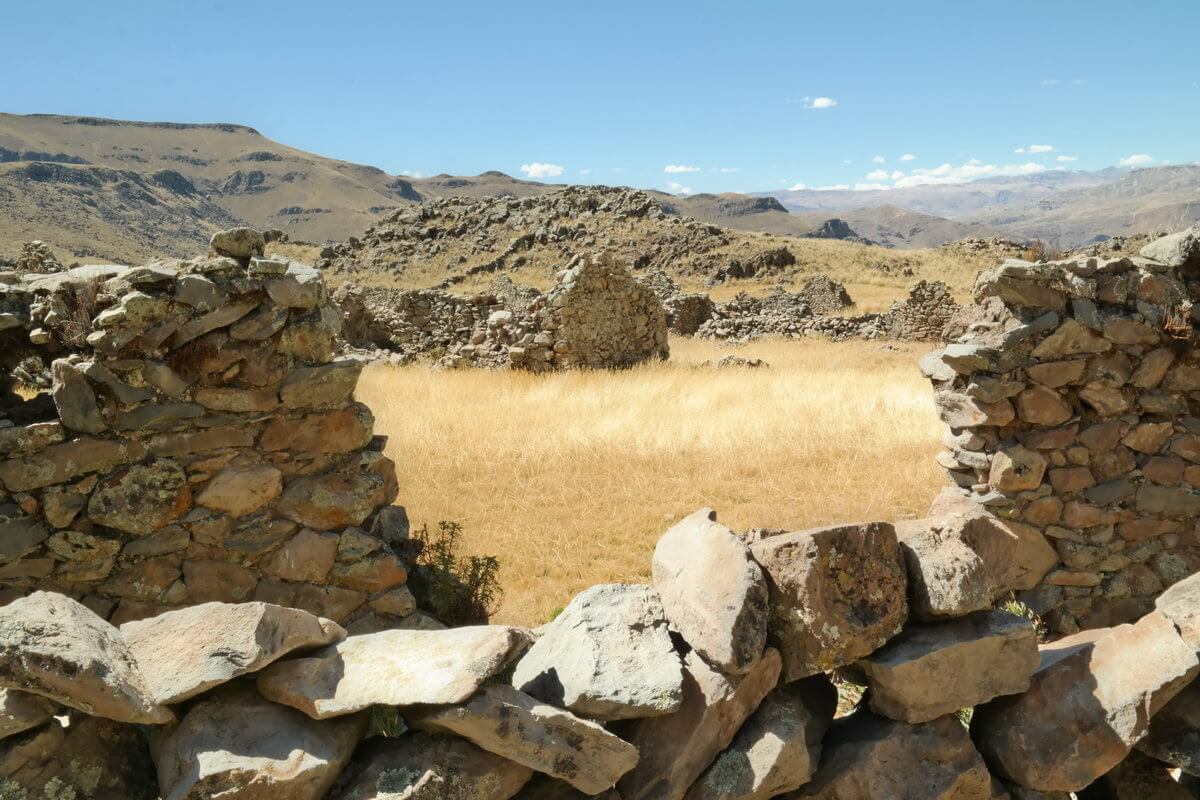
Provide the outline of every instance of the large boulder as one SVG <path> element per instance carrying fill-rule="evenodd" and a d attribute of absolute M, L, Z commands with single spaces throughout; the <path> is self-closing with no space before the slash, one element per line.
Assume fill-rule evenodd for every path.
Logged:
<path fill-rule="evenodd" d="M 143 732 L 136 726 L 76 713 L 65 720 L 52 719 L 46 724 L 0 741 L 0 798 L 7 800 L 156 800 L 160 797 L 154 778 L 154 770 Z"/>
<path fill-rule="evenodd" d="M 153 737 L 151 745 L 162 796 L 170 800 L 204 800 L 208 798 L 294 800 L 317 800 L 325 796 L 366 731 L 367 721 L 363 714 L 319 723 L 294 710 L 265 700 L 249 686 L 228 686 L 194 704 L 178 725 Z"/>
<path fill-rule="evenodd" d="M 345 631 L 337 624 L 301 610 L 257 602 L 236 605 L 214 602 L 203 604 L 124 624 L 120 629 L 156 700 L 164 704 L 178 703 L 239 676 L 258 671 L 285 655 L 297 650 L 328 645 L 345 637 Z"/>
<path fill-rule="evenodd" d="M 83 605 L 61 594 L 36 592 L 0 608 L 0 687 L 33 693 L 92 715 L 129 723 L 160 724 L 173 721 L 175 715 L 156 701 L 134 658 L 118 631 Z"/>
<path fill-rule="evenodd" d="M 1200 652 L 1200 572 L 1176 583 L 1159 595 L 1155 602 L 1156 609 L 1171 620 L 1177 627 L 1184 641 Z"/>
<path fill-rule="evenodd" d="M 653 588 L 639 585 L 611 584 L 594 586 L 575 597 L 518 662 L 511 685 L 543 701 L 590 718 L 606 720 L 637 718 L 670 713 L 681 707 L 683 687 L 682 668 L 669 634 L 664 609 Z"/>
<path fill-rule="evenodd" d="M 871 708 L 878 714 L 909 723 L 924 722 L 987 702 L 999 696 L 1017 694 L 1029 688 L 1030 678 L 1039 664 L 1036 628 L 1028 620 L 1000 611 L 983 611 L 952 621 L 909 625 L 885 646 L 857 663 L 869 682 Z"/>
<path fill-rule="evenodd" d="M 1027 693 L 997 699 L 976 709 L 970 730 L 993 771 L 999 776 L 1031 788 L 1047 791 L 1078 791 L 1121 762 L 1137 742 L 1147 735 L 1151 718 L 1200 672 L 1196 651 L 1182 640 L 1171 621 L 1156 611 L 1133 624 L 1082 632 L 1041 647 L 1039 664 Z"/>
<path fill-rule="evenodd" d="M 767 695 L 754 713 L 739 730 L 732 742 L 705 771 L 686 793 L 685 800 L 767 800 L 800 787 L 812 777 L 820 761 L 822 739 L 834 717 L 837 701 L 836 690 L 825 675 L 817 675 L 778 687 Z"/>
<path fill-rule="evenodd" d="M 1006 794 L 995 778 L 991 775 L 960 722 L 952 715 L 916 725 L 890 720 L 861 709 L 852 715 L 835 721 L 825 738 L 820 768 L 810 782 L 790 796 L 788 800 L 883 800 L 889 798 L 912 800 L 1004 800 Z"/>
<path fill-rule="evenodd" d="M 1196 795 L 1194 791 L 1181 785 L 1172 777 L 1168 765 L 1135 751 L 1079 796 L 1084 800 L 1195 800 Z"/>
<path fill-rule="evenodd" d="M 41 696 L 13 690 L 0 689 L 0 740 L 43 724 L 54 716 L 56 707 L 53 703 Z"/>
<path fill-rule="evenodd" d="M 597 723 L 581 719 L 566 711 L 545 704 L 509 686 L 498 684 L 485 687 L 464 704 L 408 713 L 405 718 L 411 726 L 430 731 L 456 734 L 491 752 L 545 774 L 559 778 L 589 795 L 594 795 L 614 786 L 619 778 L 638 763 L 638 750 Z"/>
<path fill-rule="evenodd" d="M 243 226 L 220 231 L 213 234 L 210 240 L 210 246 L 218 254 L 238 259 L 248 259 L 254 256 L 262 256 L 265 246 L 265 240 L 262 233 L 253 228 Z"/>
<path fill-rule="evenodd" d="M 349 714 L 374 705 L 406 706 L 418 704 L 448 704 L 466 701 L 488 679 L 503 669 L 528 642 L 528 633 L 523 629 L 503 626 L 476 626 L 442 630 L 387 630 L 351 637 L 306 657 L 277 662 L 259 674 L 256 686 L 265 698 L 302 710 L 316 720 Z"/>
<path fill-rule="evenodd" d="M 533 773 L 529 768 L 488 752 L 458 737 L 423 733 L 394 739 L 374 738 L 361 748 L 329 800 L 510 800 L 529 780 Z"/>
<path fill-rule="evenodd" d="M 768 537 L 752 545 L 753 555 L 766 572 L 770 591 L 770 639 L 782 654 L 784 681 L 791 681 L 848 664 L 878 649 L 901 629 L 908 615 L 906 569 L 893 526 L 887 523 L 865 523 L 828 527 Z"/>
<path fill-rule="evenodd" d="M 744 544 L 725 527 L 717 523 L 715 511 L 705 508 L 690 515 L 666 532 L 657 543 L 653 558 L 653 580 L 670 623 L 696 651 L 717 669 L 730 674 L 743 674 L 761 657 L 767 636 L 768 591 L 762 571 Z"/>
<path fill-rule="evenodd" d="M 682 704 L 676 713 L 637 720 L 622 735 L 639 750 L 640 759 L 636 767 L 618 782 L 618 790 L 623 800 L 681 800 L 691 786 L 719 753 L 729 746 L 737 732 L 777 683 L 781 672 L 781 660 L 778 652 L 768 647 L 763 657 L 743 676 L 726 676 L 716 671 L 692 650 L 685 658 Z"/>
<path fill-rule="evenodd" d="M 1150 721 L 1149 734 L 1135 745 L 1138 750 L 1160 761 L 1167 763 L 1192 775 L 1200 776 L 1200 681 L 1193 681 L 1164 706 Z"/>

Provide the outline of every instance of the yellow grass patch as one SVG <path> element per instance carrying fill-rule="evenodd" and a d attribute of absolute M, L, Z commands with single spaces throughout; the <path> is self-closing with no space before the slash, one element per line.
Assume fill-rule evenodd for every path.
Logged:
<path fill-rule="evenodd" d="M 868 342 L 762 341 L 732 351 L 707 341 L 673 340 L 673 360 L 619 372 L 574 372 L 544 375 L 476 370 L 436 371 L 423 366 L 368 368 L 359 384 L 358 397 L 374 409 L 377 432 L 391 436 L 387 453 L 397 461 L 401 499 L 415 525 L 453 519 L 463 524 L 466 551 L 500 557 L 505 600 L 495 621 L 540 624 L 584 587 L 600 582 L 648 580 L 653 543 L 673 521 L 706 504 L 718 510 L 720 520 L 736 530 L 757 526 L 797 529 L 842 521 L 912 517 L 922 515 L 946 478 L 933 460 L 940 436 L 929 387 L 913 363 L 927 347 L 907 344 L 896 352 Z M 699 363 L 731 353 L 768 360 L 770 368 L 717 370 Z"/>

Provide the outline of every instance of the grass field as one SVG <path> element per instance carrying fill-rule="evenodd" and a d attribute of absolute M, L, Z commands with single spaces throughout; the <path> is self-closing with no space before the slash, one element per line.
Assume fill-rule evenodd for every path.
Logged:
<path fill-rule="evenodd" d="M 759 526 L 797 529 L 842 521 L 912 517 L 923 514 L 945 479 L 934 459 L 940 434 L 928 386 L 913 363 L 927 347 L 915 344 L 890 351 L 870 342 L 766 341 L 733 350 L 700 340 L 673 340 L 672 360 L 620 372 L 575 372 L 543 375 L 475 370 L 437 371 L 421 366 L 368 368 L 359 384 L 358 397 L 374 409 L 377 432 L 390 435 L 388 451 L 399 467 L 400 499 L 415 525 L 453 519 L 464 526 L 467 552 L 499 556 L 505 597 L 494 621 L 539 624 L 586 586 L 605 581 L 647 581 L 654 542 L 673 521 L 704 505 L 717 509 L 720 520 L 736 530 Z M 766 359 L 770 368 L 718 370 L 700 363 L 730 353 Z"/>

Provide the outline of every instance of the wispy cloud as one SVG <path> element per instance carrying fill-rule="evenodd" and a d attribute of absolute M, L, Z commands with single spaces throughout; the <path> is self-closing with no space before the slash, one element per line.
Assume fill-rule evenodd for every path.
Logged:
<path fill-rule="evenodd" d="M 728 174 L 732 173 L 736 173 L 740 170 L 737 168 L 723 167 L 718 170 L 719 172 Z"/>
<path fill-rule="evenodd" d="M 838 105 L 837 101 L 828 97 L 819 96 L 811 98 L 805 98 L 805 108 L 818 110 L 831 108 Z"/>
<path fill-rule="evenodd" d="M 849 184 L 835 184 L 831 185 L 812 187 L 813 191 L 845 191 L 851 188 Z"/>
<path fill-rule="evenodd" d="M 1027 147 L 1016 148 L 1013 153 L 1020 154 L 1041 154 L 1048 153 L 1054 150 L 1053 145 L 1041 144 L 1034 144 Z"/>
<path fill-rule="evenodd" d="M 668 174 L 691 173 L 701 172 L 701 168 L 697 166 L 669 164 L 665 167 L 663 171 Z"/>
<path fill-rule="evenodd" d="M 807 185 L 801 182 L 799 182 L 789 187 L 788 191 L 802 191 L 808 189 Z"/>
<path fill-rule="evenodd" d="M 1136 154 L 1120 159 L 1119 165 L 1125 167 L 1132 167 L 1147 166 L 1155 163 L 1155 159 L 1151 156 L 1147 154 Z"/>
<path fill-rule="evenodd" d="M 565 168 L 560 165 L 550 163 L 534 162 L 533 163 L 521 165 L 520 171 L 524 173 L 531 178 L 536 178 L 557 177 L 563 174 Z"/>
<path fill-rule="evenodd" d="M 895 181 L 895 188 L 903 188 L 921 185 L 962 183 L 979 178 L 1003 176 L 1014 176 L 1035 174 L 1048 170 L 1045 165 L 1033 162 L 1005 165 L 986 164 L 976 159 L 972 159 L 958 166 L 948 163 L 932 168 L 917 168 L 909 175 Z"/>
<path fill-rule="evenodd" d="M 589 168 L 584 168 L 579 170 L 578 169 L 578 174 L 582 176 L 590 175 L 593 171 Z"/>
<path fill-rule="evenodd" d="M 858 182 L 853 187 L 855 191 L 879 191 L 888 190 L 892 188 L 890 185 L 877 182 Z"/>
<path fill-rule="evenodd" d="M 677 182 L 671 181 L 673 182 L 668 182 L 667 187 L 668 191 L 673 194 L 685 195 L 692 194 L 692 189 Z"/>
<path fill-rule="evenodd" d="M 873 163 L 880 164 L 884 164 L 887 160 L 881 155 L 876 155 L 871 159 Z"/>
<path fill-rule="evenodd" d="M 915 160 L 917 157 L 915 154 L 907 153 L 899 157 L 899 160 L 903 162 L 907 162 Z"/>
<path fill-rule="evenodd" d="M 1062 163 L 1074 162 L 1078 160 L 1078 156 L 1060 155 L 1056 157 L 1056 161 Z"/>

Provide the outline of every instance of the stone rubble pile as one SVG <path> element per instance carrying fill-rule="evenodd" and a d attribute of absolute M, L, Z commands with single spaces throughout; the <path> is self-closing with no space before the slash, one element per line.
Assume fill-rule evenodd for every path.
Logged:
<path fill-rule="evenodd" d="M 1131 622 L 1148 613 L 1165 587 L 1200 570 L 1200 418 L 1196 416 L 1200 374 L 1197 328 L 1200 323 L 1200 229 L 1195 228 L 1147 244 L 1138 255 L 1103 258 L 1084 256 L 1044 263 L 1010 260 L 980 275 L 974 287 L 975 300 L 956 340 L 922 359 L 922 369 L 933 383 L 938 411 L 947 428 L 939 460 L 967 499 L 1054 542 L 1055 560 L 1049 576 L 1020 597 L 1059 634 Z"/>
<path fill-rule="evenodd" d="M 52 273 L 61 272 L 64 267 L 47 244 L 39 240 L 35 240 L 24 243 L 18 256 L 14 259 L 6 259 L 0 258 L 0 269 L 17 273 Z"/>
<path fill-rule="evenodd" d="M 400 362 L 432 355 L 442 366 L 479 366 L 521 369 L 537 372 L 573 368 L 626 368 L 646 360 L 668 357 L 667 314 L 654 292 L 632 278 L 626 269 L 605 253 L 594 257 L 576 257 L 557 275 L 555 285 L 545 295 L 510 282 L 497 286 L 510 300 L 502 303 L 494 292 L 466 298 L 437 290 L 392 290 L 344 285 L 334 294 L 348 320 L 344 335 L 353 346 L 386 349 Z"/>
<path fill-rule="evenodd" d="M 214 235 L 212 253 L 194 259 L 156 262 L 141 266 L 85 266 L 49 275 L 30 274 L 2 287 L 8 342 L 36 348 L 51 364 L 51 391 L 28 400 L 11 394 L 0 406 L 0 603 L 39 588 L 60 592 L 117 624 L 198 603 L 260 600 L 305 609 L 350 627 L 391 625 L 415 611 L 405 566 L 395 548 L 408 536 L 403 510 L 389 506 L 398 495 L 394 467 L 382 451 L 386 439 L 374 435 L 372 412 L 352 398 L 363 362 L 337 357 L 341 318 L 315 268 L 263 255 L 263 236 L 247 228 Z"/>
<path fill-rule="evenodd" d="M 949 494 L 925 521 L 841 525 L 797 532 L 758 530 L 736 535 L 703 508 L 666 531 L 654 550 L 651 585 L 597 585 L 576 596 L 554 621 L 534 631 L 500 624 L 435 630 L 386 629 L 356 633 L 312 612 L 264 602 L 207 602 L 114 626 L 65 594 L 38 591 L 0 607 L 0 798 L 127 800 L 271 797 L 280 800 L 525 800 L 600 797 L 606 800 L 878 800 L 885 798 L 960 800 L 1134 796 L 1100 793 L 1153 785 L 1163 798 L 1185 790 L 1169 769 L 1199 772 L 1200 575 L 1180 582 L 1137 622 L 1089 631 L 1043 645 L 1031 620 L 992 608 L 997 599 L 1037 583 L 1047 566 L 1042 541 Z M 833 676 L 867 686 L 859 707 L 839 718 Z"/>

